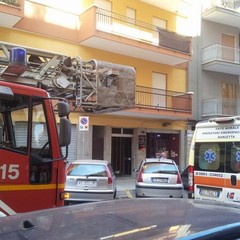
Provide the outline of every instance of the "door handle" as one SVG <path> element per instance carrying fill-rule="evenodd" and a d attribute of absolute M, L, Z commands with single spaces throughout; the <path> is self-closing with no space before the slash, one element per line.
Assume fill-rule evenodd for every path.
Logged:
<path fill-rule="evenodd" d="M 231 175 L 231 185 L 236 186 L 237 184 L 237 179 L 236 175 Z"/>

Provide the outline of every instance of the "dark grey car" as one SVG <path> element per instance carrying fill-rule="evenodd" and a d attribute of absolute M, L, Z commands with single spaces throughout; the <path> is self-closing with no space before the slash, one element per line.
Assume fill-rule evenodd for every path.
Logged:
<path fill-rule="evenodd" d="M 125 240 L 176 239 L 184 236 L 186 239 L 211 240 L 222 239 L 220 240 L 233 239 L 239 239 L 240 235 L 240 208 L 228 206 L 218 204 L 210 203 L 206 201 L 196 201 L 185 199 L 174 199 L 143 198 L 139 199 L 126 199 L 111 201 L 104 201 L 92 203 L 74 205 L 33 212 L 19 214 L 12 216 L 0 218 L 0 240 L 21 240 L 25 239 L 32 240 L 71 240 L 75 239 L 88 240 L 111 239 Z"/>

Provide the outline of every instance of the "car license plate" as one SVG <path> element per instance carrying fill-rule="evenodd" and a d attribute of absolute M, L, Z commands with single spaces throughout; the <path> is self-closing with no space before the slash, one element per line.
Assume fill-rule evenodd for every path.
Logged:
<path fill-rule="evenodd" d="M 96 181 L 84 180 L 78 180 L 77 183 L 78 186 L 96 186 L 97 184 L 97 182 Z"/>
<path fill-rule="evenodd" d="M 168 181 L 168 179 L 166 178 L 152 178 L 152 182 L 155 183 L 167 183 Z"/>
<path fill-rule="evenodd" d="M 215 198 L 219 198 L 220 194 L 220 191 L 213 190 L 207 189 L 200 189 L 199 192 L 200 195 L 203 196 Z"/>

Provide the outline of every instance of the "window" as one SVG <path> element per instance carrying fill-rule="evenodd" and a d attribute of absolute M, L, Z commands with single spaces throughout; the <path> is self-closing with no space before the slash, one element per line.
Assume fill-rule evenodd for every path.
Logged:
<path fill-rule="evenodd" d="M 28 128 L 29 108 L 30 102 L 29 97 L 18 95 L 16 93 L 13 100 L 7 100 L 1 99 L 0 112 L 0 148 L 6 148 L 4 149 L 23 153 L 28 153 Z"/>
<path fill-rule="evenodd" d="M 229 62 L 235 62 L 236 55 L 235 51 L 235 36 L 222 33 L 221 37 L 222 49 L 222 60 Z"/>
<path fill-rule="evenodd" d="M 167 21 L 156 17 L 153 17 L 152 19 L 152 23 L 154 27 L 157 27 L 153 29 L 156 31 L 153 31 L 153 41 L 157 46 L 159 42 L 159 33 L 158 28 L 166 29 L 167 27 Z"/>
<path fill-rule="evenodd" d="M 153 17 L 152 19 L 153 25 L 158 27 L 161 28 L 166 29 L 167 27 L 167 21 L 156 17 Z"/>
<path fill-rule="evenodd" d="M 226 83 L 222 83 L 222 113 L 226 115 L 236 115 L 237 111 L 237 103 L 236 98 L 237 98 L 236 94 L 237 92 L 237 88 L 235 84 Z"/>
<path fill-rule="evenodd" d="M 67 175 L 70 176 L 94 176 L 105 177 L 107 176 L 106 167 L 103 165 L 81 164 L 74 164 L 70 167 L 73 167 L 68 171 Z"/>
<path fill-rule="evenodd" d="M 112 5 L 110 1 L 106 0 L 94 0 L 94 4 L 98 5 L 97 6 L 110 12 L 112 11 Z"/>
<path fill-rule="evenodd" d="M 30 168 L 30 182 L 34 184 L 46 184 L 50 182 L 52 177 L 51 175 L 52 169 L 52 154 L 50 146 L 51 142 L 50 143 L 47 125 L 47 121 L 45 115 L 43 103 L 44 103 L 42 99 L 33 100 L 32 115 L 32 134 L 31 145 Z M 50 159 L 50 161 L 46 161 L 46 159 Z"/>
<path fill-rule="evenodd" d="M 199 165 L 200 169 L 205 170 L 210 170 L 215 171 L 219 169 L 220 167 L 221 158 L 220 157 L 220 152 L 221 148 L 220 144 L 214 143 L 209 143 L 205 144 L 201 144 L 199 147 L 198 158 L 199 156 Z"/>
<path fill-rule="evenodd" d="M 152 75 L 152 105 L 158 107 L 166 107 L 166 93 L 167 81 L 167 77 L 165 74 L 157 73 L 153 72 Z"/>
<path fill-rule="evenodd" d="M 143 167 L 143 173 L 164 173 L 173 174 L 177 174 L 177 169 L 175 165 L 166 163 L 145 163 Z"/>
<path fill-rule="evenodd" d="M 112 134 L 128 134 L 133 135 L 133 129 L 125 128 L 112 128 Z"/>
<path fill-rule="evenodd" d="M 129 18 L 134 19 L 136 19 L 136 10 L 131 8 L 127 8 L 126 12 L 126 16 Z"/>
<path fill-rule="evenodd" d="M 228 145 L 226 149 L 226 155 L 227 161 L 226 168 L 227 172 L 240 172 L 240 144 L 239 142 L 235 142 L 233 143 L 228 143 Z M 229 158 L 229 162 L 228 160 Z"/>
<path fill-rule="evenodd" d="M 217 142 L 213 143 L 196 143 L 195 146 L 195 170 L 209 171 L 224 172 L 235 173 L 239 173 L 240 171 L 240 142 Z"/>
<path fill-rule="evenodd" d="M 32 133 L 32 149 L 42 149 L 44 146 L 45 145 L 49 143 L 48 133 L 47 130 L 47 126 L 44 112 L 43 107 L 41 103 L 37 104 L 33 107 L 33 114 Z"/>

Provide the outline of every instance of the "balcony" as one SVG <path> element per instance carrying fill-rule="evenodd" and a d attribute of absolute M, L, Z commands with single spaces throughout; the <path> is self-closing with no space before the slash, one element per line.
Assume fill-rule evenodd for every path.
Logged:
<path fill-rule="evenodd" d="M 157 27 L 150 24 L 133 19 L 111 12 L 93 6 L 80 15 L 81 28 L 79 34 L 80 38 L 79 42 L 83 45 L 132 57 L 174 66 L 188 62 L 191 60 L 191 37 L 182 36 L 172 32 Z"/>
<path fill-rule="evenodd" d="M 231 116 L 240 115 L 240 100 L 238 99 L 225 99 L 213 98 L 215 99 L 211 99 L 203 100 L 202 105 L 202 117 L 206 117 L 225 116 Z"/>
<path fill-rule="evenodd" d="M 192 99 L 193 93 L 189 92 L 178 92 L 161 89 L 152 88 L 140 86 L 136 86 L 136 90 L 135 94 L 136 98 L 135 108 L 130 109 L 114 113 L 116 115 L 136 117 L 147 118 L 159 119 L 180 120 L 187 120 L 192 117 Z"/>
<path fill-rule="evenodd" d="M 206 20 L 223 24 L 239 28 L 240 16 L 240 1 L 238 0 L 214 0 L 208 1 L 210 0 L 205 0 L 204 2 L 203 0 L 202 11 L 202 18 Z"/>
<path fill-rule="evenodd" d="M 12 27 L 23 18 L 24 0 L 0 0 L 0 26 L 11 28 Z"/>
<path fill-rule="evenodd" d="M 203 49 L 202 50 L 202 69 L 205 70 L 219 72 L 232 74 L 236 75 L 240 75 L 240 49 L 238 48 L 234 48 L 217 44 L 215 44 L 210 46 Z"/>

